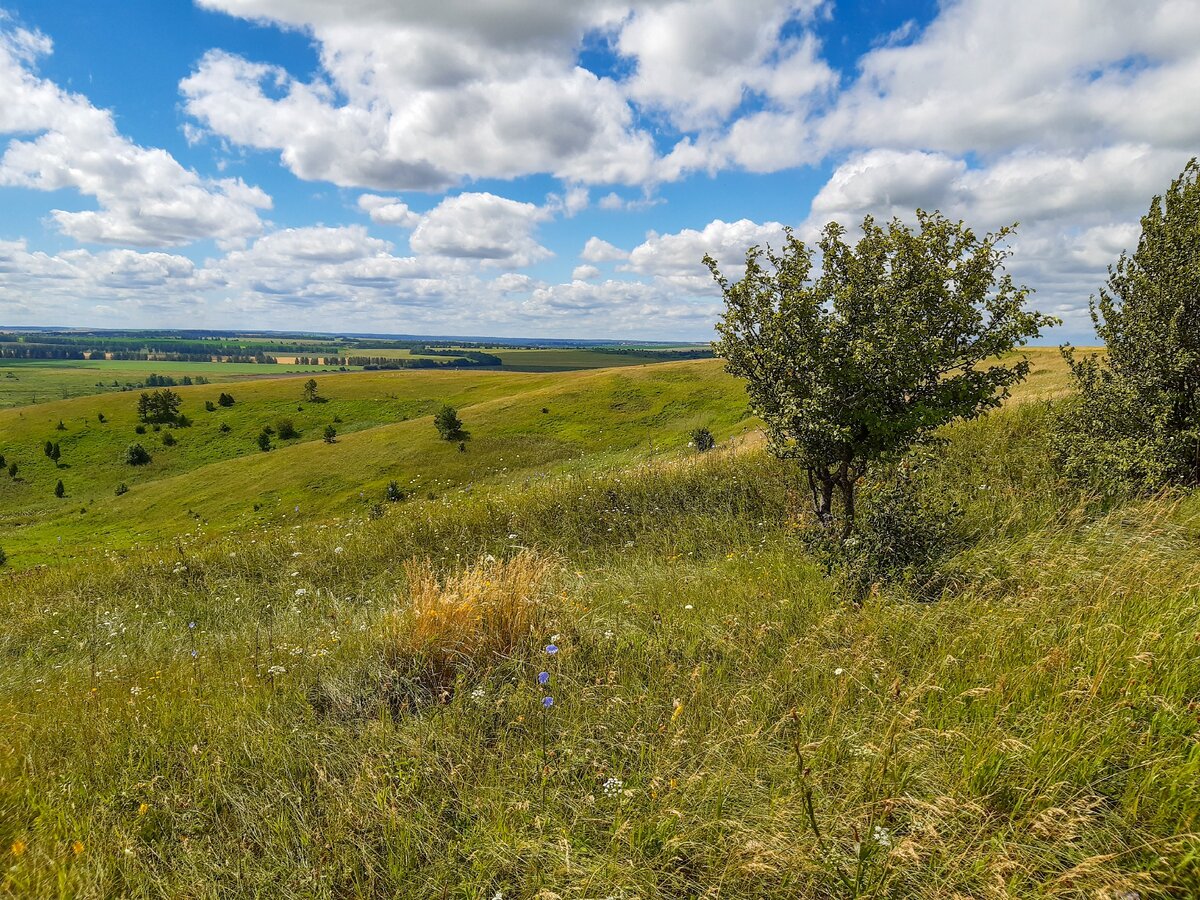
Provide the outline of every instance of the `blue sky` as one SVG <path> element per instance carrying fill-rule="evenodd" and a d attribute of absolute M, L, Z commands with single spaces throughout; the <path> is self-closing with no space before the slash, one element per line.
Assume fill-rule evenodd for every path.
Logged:
<path fill-rule="evenodd" d="M 494 3 L 357 0 L 177 0 L 71 3 L 0 1 L 0 325 L 263 328 L 550 336 L 707 339 L 721 303 L 698 260 L 709 251 L 733 269 L 749 244 L 778 241 L 785 224 L 810 239 L 823 223 L 939 208 L 986 230 L 1021 220 L 1010 268 L 1036 291 L 1036 305 L 1067 321 L 1049 340 L 1088 341 L 1087 300 L 1116 254 L 1136 240 L 1138 216 L 1200 146 L 1200 7 L 1187 1 L 1039 3 L 776 0 L 498 0 Z"/>

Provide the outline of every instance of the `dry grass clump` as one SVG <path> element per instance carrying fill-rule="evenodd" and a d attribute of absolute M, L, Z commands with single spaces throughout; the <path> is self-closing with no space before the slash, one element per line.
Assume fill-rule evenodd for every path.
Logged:
<path fill-rule="evenodd" d="M 473 565 L 440 577 L 431 560 L 411 560 L 405 564 L 410 599 L 407 606 L 388 617 L 385 628 L 385 658 L 391 669 L 415 675 L 435 696 L 444 699 L 461 672 L 479 669 L 516 654 L 530 643 L 542 617 L 542 594 L 554 567 L 552 561 L 526 549 L 506 561 L 486 556 Z"/>

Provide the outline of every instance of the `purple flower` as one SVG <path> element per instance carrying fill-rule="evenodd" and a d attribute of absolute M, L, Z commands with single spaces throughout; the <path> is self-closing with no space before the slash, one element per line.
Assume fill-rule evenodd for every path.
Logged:
<path fill-rule="evenodd" d="M 196 624 L 194 621 L 190 621 L 187 626 L 189 630 L 194 630 L 196 626 Z"/>
<path fill-rule="evenodd" d="M 545 685 L 550 681 L 550 676 L 548 672 L 542 670 L 537 677 L 539 685 Z"/>
<path fill-rule="evenodd" d="M 545 652 L 550 655 L 553 655 L 557 653 L 559 648 L 555 644 L 550 644 L 545 648 Z"/>
<path fill-rule="evenodd" d="M 554 701 L 552 697 L 547 696 L 543 698 L 542 703 L 543 707 L 547 709 L 553 705 Z"/>

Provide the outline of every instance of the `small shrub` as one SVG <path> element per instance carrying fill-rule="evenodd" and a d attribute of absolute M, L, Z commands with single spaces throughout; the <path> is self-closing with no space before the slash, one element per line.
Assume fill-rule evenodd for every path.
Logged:
<path fill-rule="evenodd" d="M 703 453 L 712 450 L 715 446 L 715 439 L 710 430 L 706 427 L 701 427 L 692 431 L 691 436 L 691 445 L 699 452 Z"/>
<path fill-rule="evenodd" d="M 390 502 L 398 502 L 404 500 L 407 495 L 400 487 L 398 483 L 394 480 L 389 482 L 385 490 L 385 497 Z"/>
<path fill-rule="evenodd" d="M 123 462 L 128 465 L 133 466 L 138 466 L 148 464 L 151 460 L 151 456 L 147 450 L 139 443 L 134 442 L 128 445 L 123 454 Z"/>
<path fill-rule="evenodd" d="M 56 427 L 56 430 L 65 431 L 66 427 L 63 421 L 60 419 Z"/>
<path fill-rule="evenodd" d="M 11 462 L 8 466 L 8 473 L 10 477 L 15 479 L 18 472 L 18 464 L 15 462 Z"/>
<path fill-rule="evenodd" d="M 178 442 L 172 433 L 169 431 L 163 434 L 162 441 L 163 445 L 169 447 L 173 446 Z"/>
<path fill-rule="evenodd" d="M 106 422 L 106 418 L 104 414 L 99 412 L 98 417 L 98 422 L 102 424 Z"/>
<path fill-rule="evenodd" d="M 828 573 L 835 578 L 839 592 L 848 600 L 859 603 L 883 586 L 896 587 L 916 599 L 933 599 L 940 593 L 942 585 L 938 565 L 960 544 L 957 526 L 962 514 L 953 503 L 941 503 L 924 495 L 918 482 L 911 474 L 901 472 L 883 482 L 868 483 L 863 494 L 863 514 L 858 527 L 845 540 L 825 529 L 813 533 L 806 542 L 824 564 Z"/>
<path fill-rule="evenodd" d="M 144 425 L 138 424 L 135 428 L 135 433 L 139 435 L 143 435 L 146 433 L 146 429 Z"/>
<path fill-rule="evenodd" d="M 64 484 L 61 478 L 56 484 L 54 492 L 56 497 L 60 499 L 64 497 L 66 493 Z"/>
<path fill-rule="evenodd" d="M 224 392 L 220 393 L 217 403 L 220 406 L 226 408 L 233 406 L 235 401 L 232 395 Z"/>
<path fill-rule="evenodd" d="M 301 435 L 291 419 L 279 419 L 276 424 L 276 429 L 281 440 L 288 440 L 297 438 Z"/>
<path fill-rule="evenodd" d="M 222 422 L 218 429 L 220 433 L 228 433 L 232 430 L 228 423 Z"/>
<path fill-rule="evenodd" d="M 128 492 L 129 490 L 128 486 L 123 482 L 119 483 L 114 492 L 116 496 L 120 496 Z"/>
<path fill-rule="evenodd" d="M 542 406 L 541 411 L 544 415 L 549 413 L 549 409 L 547 407 L 543 407 Z"/>
<path fill-rule="evenodd" d="M 0 469 L 3 469 L 6 465 L 6 461 L 4 455 L 0 453 Z"/>
<path fill-rule="evenodd" d="M 458 444 L 458 452 L 466 452 L 466 446 L 465 442 L 461 441 Z"/>
<path fill-rule="evenodd" d="M 448 441 L 459 440 L 463 434 L 463 422 L 459 419 L 456 409 L 448 405 L 444 405 L 434 417 L 434 424 L 441 438 Z"/>
<path fill-rule="evenodd" d="M 0 568 L 7 564 L 7 557 L 6 553 L 2 547 L 0 547 Z"/>
<path fill-rule="evenodd" d="M 205 411 L 212 412 L 216 410 L 216 405 L 210 400 L 205 402 Z"/>
<path fill-rule="evenodd" d="M 269 452 L 272 448 L 271 436 L 265 429 L 257 436 L 257 444 L 260 450 L 264 452 Z"/>
<path fill-rule="evenodd" d="M 334 444 L 337 434 L 337 432 L 334 426 L 331 424 L 325 427 L 323 435 L 324 441 L 329 444 Z"/>

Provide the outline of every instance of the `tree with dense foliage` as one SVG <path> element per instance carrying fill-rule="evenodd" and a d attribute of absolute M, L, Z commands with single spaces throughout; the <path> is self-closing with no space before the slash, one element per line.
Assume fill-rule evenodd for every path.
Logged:
<path fill-rule="evenodd" d="M 305 383 L 302 390 L 303 399 L 308 402 L 319 402 L 320 398 L 318 392 L 318 386 L 315 379 L 310 378 Z"/>
<path fill-rule="evenodd" d="M 998 405 L 1029 370 L 1029 360 L 997 360 L 1056 320 L 1026 308 L 1029 289 L 1016 286 L 1003 269 L 1011 227 L 979 237 L 963 223 L 918 210 L 916 228 L 895 219 L 884 227 L 868 216 L 857 244 L 848 244 L 844 227 L 834 222 L 825 227 L 815 249 L 801 242 L 789 230 L 780 252 L 754 247 L 747 254 L 744 277 L 730 283 L 710 256 L 704 257 L 727 302 L 715 348 L 729 372 L 746 379 L 751 406 L 766 424 L 770 448 L 778 457 L 796 460 L 806 473 L 815 514 L 825 528 L 835 525 L 834 491 L 841 501 L 841 535 L 846 538 L 855 526 L 855 489 L 874 465 L 899 456 L 938 427 L 958 419 L 971 419 Z M 814 271 L 817 249 L 821 256 L 820 271 Z"/>
<path fill-rule="evenodd" d="M 144 392 L 140 395 L 137 407 L 138 420 L 149 423 L 171 423 L 179 421 L 182 398 L 176 393 L 168 389 L 161 389 L 148 393 Z"/>
<path fill-rule="evenodd" d="M 1106 349 L 1104 357 L 1078 355 L 1072 347 L 1063 347 L 1078 394 L 1064 404 L 1055 434 L 1056 449 L 1067 475 L 1097 483 L 1128 483 L 1147 488 L 1200 482 L 1200 164 L 1193 158 L 1163 196 L 1155 196 L 1141 222 L 1142 232 L 1134 253 L 1123 252 L 1114 266 L 1110 266 L 1106 285 L 1090 301 L 1091 316 Z"/>
<path fill-rule="evenodd" d="M 325 427 L 323 435 L 324 441 L 329 444 L 334 444 L 337 434 L 336 428 L 331 423 Z"/>
<path fill-rule="evenodd" d="M 52 462 L 57 466 L 61 457 L 61 449 L 59 444 L 56 442 L 51 445 L 50 451 L 48 455 Z"/>
<path fill-rule="evenodd" d="M 151 456 L 147 450 L 139 443 L 134 442 L 128 445 L 123 454 L 122 461 L 126 464 L 132 466 L 138 466 L 148 464 L 151 460 Z"/>
<path fill-rule="evenodd" d="M 261 451 L 266 452 L 270 451 L 272 448 L 271 436 L 265 429 L 257 436 L 257 443 Z"/>
<path fill-rule="evenodd" d="M 458 415 L 456 409 L 448 405 L 444 405 L 434 417 L 434 424 L 441 438 L 448 441 L 458 440 L 463 435 L 463 424 Z"/>
<path fill-rule="evenodd" d="M 54 491 L 56 498 L 63 498 L 65 495 L 65 487 L 63 482 L 60 478 L 57 483 Z"/>
<path fill-rule="evenodd" d="M 48 458 L 52 457 L 54 443 L 48 439 L 44 445 L 44 455 Z"/>
<path fill-rule="evenodd" d="M 222 392 L 220 394 L 217 402 L 219 406 L 226 408 L 233 406 L 235 401 L 232 395 L 228 393 Z"/>
<path fill-rule="evenodd" d="M 288 440 L 298 438 L 300 433 L 291 419 L 284 418 L 277 420 L 275 428 L 281 440 Z"/>

